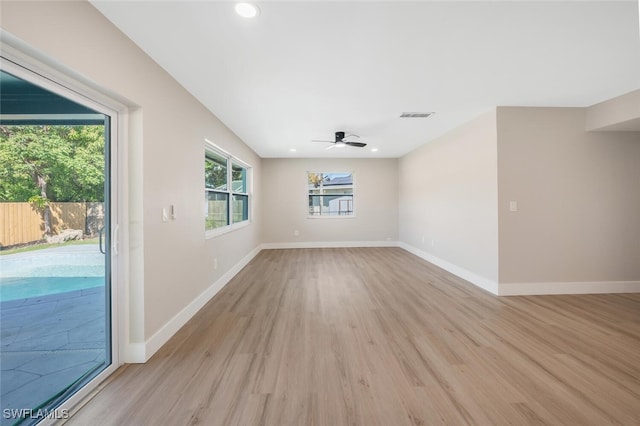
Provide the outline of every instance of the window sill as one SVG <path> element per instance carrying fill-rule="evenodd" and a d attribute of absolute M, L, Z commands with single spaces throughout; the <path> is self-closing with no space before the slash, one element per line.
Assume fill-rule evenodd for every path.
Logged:
<path fill-rule="evenodd" d="M 251 220 L 247 220 L 242 222 L 233 224 L 227 226 L 205 231 L 205 239 L 210 239 L 240 229 L 247 227 L 251 224 Z"/>
<path fill-rule="evenodd" d="M 357 218 L 355 214 L 351 215 L 346 215 L 320 216 L 307 216 L 307 219 L 352 219 Z"/>

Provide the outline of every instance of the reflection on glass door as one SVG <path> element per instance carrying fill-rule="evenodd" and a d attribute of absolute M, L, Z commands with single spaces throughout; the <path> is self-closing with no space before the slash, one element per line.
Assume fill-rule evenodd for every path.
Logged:
<path fill-rule="evenodd" d="M 110 252 L 109 151 L 110 117 L 6 72 L 0 71 L 1 112 L 0 117 L 0 373 L 1 425 L 34 424 L 45 418 L 66 418 L 68 414 L 60 405 L 111 364 Z"/>

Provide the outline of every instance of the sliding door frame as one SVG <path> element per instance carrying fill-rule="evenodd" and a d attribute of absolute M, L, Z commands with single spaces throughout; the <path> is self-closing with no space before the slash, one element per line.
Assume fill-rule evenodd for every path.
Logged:
<path fill-rule="evenodd" d="M 105 217 L 106 222 L 110 223 L 109 248 L 110 252 L 108 268 L 105 272 L 106 277 L 110 277 L 110 309 L 105 312 L 110 331 L 110 365 L 92 379 L 57 408 L 73 414 L 100 384 L 124 364 L 128 339 L 129 300 L 128 295 L 128 226 L 127 199 L 128 195 L 127 168 L 127 137 L 128 110 L 126 106 L 106 95 L 98 89 L 81 81 L 71 71 L 49 65 L 45 58 L 45 62 L 19 42 L 9 44 L 5 42 L 12 37 L 0 28 L 2 39 L 0 46 L 0 69 L 110 117 L 105 121 L 110 124 L 105 130 L 105 135 L 110 137 L 108 158 L 106 159 L 105 184 L 108 188 L 109 218 Z M 44 419 L 38 425 L 54 424 L 55 419 Z"/>

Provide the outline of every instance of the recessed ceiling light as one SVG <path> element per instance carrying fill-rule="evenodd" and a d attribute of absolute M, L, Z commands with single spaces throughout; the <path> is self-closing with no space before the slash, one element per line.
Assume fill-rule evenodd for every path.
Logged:
<path fill-rule="evenodd" d="M 372 147 L 371 152 L 378 152 L 378 148 L 373 148 Z"/>
<path fill-rule="evenodd" d="M 296 149 L 294 148 L 290 148 L 289 151 L 292 152 L 296 152 Z"/>
<path fill-rule="evenodd" d="M 250 3 L 238 3 L 234 6 L 236 11 L 241 17 L 248 18 L 252 18 L 256 17 L 259 13 L 258 7 Z"/>

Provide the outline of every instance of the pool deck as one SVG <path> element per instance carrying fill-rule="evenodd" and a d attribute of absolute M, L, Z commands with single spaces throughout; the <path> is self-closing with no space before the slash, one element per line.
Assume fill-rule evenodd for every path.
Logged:
<path fill-rule="evenodd" d="M 33 256 L 35 254 L 44 254 L 53 253 L 57 254 L 62 253 L 68 253 L 72 254 L 77 253 L 100 253 L 99 248 L 97 243 L 85 244 L 74 244 L 59 246 L 53 246 L 41 249 L 9 254 L 0 254 L 0 261 L 4 259 L 21 258 Z"/>
<path fill-rule="evenodd" d="M 9 277 L 42 276 L 41 274 L 33 275 L 29 272 L 24 274 L 26 268 L 32 268 L 35 266 L 44 266 L 55 265 L 59 263 L 61 259 L 68 263 L 82 266 L 91 265 L 103 265 L 104 261 L 104 256 L 99 249 L 98 244 L 79 244 L 75 245 L 68 245 L 10 254 L 0 254 L 0 277 Z"/>
<path fill-rule="evenodd" d="M 26 409 L 35 408 L 87 372 L 104 361 L 106 340 L 105 331 L 105 296 L 103 287 L 93 288 L 24 299 L 0 302 L 0 411 L 7 409 Z M 75 249 L 83 246 L 66 246 L 49 250 L 62 250 L 69 252 L 85 252 L 94 246 L 84 247 L 85 251 Z M 0 425 L 11 425 L 16 420 L 0 417 Z M 23 256 L 29 253 L 1 256 Z"/>

